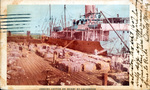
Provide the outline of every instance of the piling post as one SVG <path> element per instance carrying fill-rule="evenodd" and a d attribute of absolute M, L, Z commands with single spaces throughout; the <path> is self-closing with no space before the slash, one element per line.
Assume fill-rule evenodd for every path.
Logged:
<path fill-rule="evenodd" d="M 57 57 L 57 53 L 58 52 L 54 51 L 53 56 L 53 62 L 55 65 Z"/>
<path fill-rule="evenodd" d="M 104 80 L 104 85 L 107 86 L 108 74 L 109 73 L 105 73 L 103 74 Z"/>

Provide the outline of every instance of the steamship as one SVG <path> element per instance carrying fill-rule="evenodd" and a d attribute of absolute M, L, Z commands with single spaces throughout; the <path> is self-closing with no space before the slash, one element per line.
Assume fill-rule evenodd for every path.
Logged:
<path fill-rule="evenodd" d="M 129 17 L 119 17 L 119 14 L 116 15 L 116 17 L 107 18 L 102 11 L 97 12 L 99 11 L 98 10 L 95 5 L 85 5 L 85 14 L 80 16 L 82 17 L 78 20 L 73 20 L 72 22 L 72 26 L 66 27 L 66 21 L 64 20 L 65 21 L 65 27 L 58 26 L 54 27 L 53 26 L 53 30 L 50 29 L 50 37 L 47 37 L 49 38 L 45 40 L 47 43 L 56 45 L 66 47 L 88 53 L 102 55 L 107 55 L 107 53 L 108 49 L 104 47 L 107 46 L 105 42 L 112 42 L 114 41 L 110 41 L 114 39 L 114 37 L 110 37 L 116 35 L 115 39 L 117 40 L 116 42 L 121 44 L 123 47 L 120 48 L 125 51 L 126 51 L 130 50 L 129 49 L 127 42 L 129 41 L 125 40 L 125 37 L 127 37 L 125 33 L 129 33 Z M 64 10 L 66 9 L 66 5 L 64 5 Z M 65 19 L 66 18 L 64 14 L 64 19 Z M 114 44 L 113 44 L 114 46 L 116 45 Z M 111 34 L 113 33 L 114 35 Z M 112 46 L 111 43 L 110 45 Z M 103 42 L 103 46 L 102 44 Z M 111 51 L 110 49 L 109 51 Z M 124 34 L 121 34 L 122 33 Z M 121 42 L 118 42 L 119 41 Z"/>

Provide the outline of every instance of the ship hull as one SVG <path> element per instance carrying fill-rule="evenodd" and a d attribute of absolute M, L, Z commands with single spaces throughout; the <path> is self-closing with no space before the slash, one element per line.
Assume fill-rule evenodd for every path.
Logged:
<path fill-rule="evenodd" d="M 71 43 L 69 43 L 73 40 L 64 39 L 54 38 L 50 37 L 47 42 L 49 44 L 56 45 L 64 47 L 67 45 L 69 45 L 66 47 L 74 50 L 77 50 L 83 52 L 91 54 L 94 54 L 95 49 L 98 49 L 96 50 L 100 51 L 104 50 L 100 44 L 100 42 L 96 41 L 87 41 L 75 40 Z M 106 56 L 107 55 L 107 51 L 103 51 L 105 52 L 98 54 L 101 55 Z"/>
<path fill-rule="evenodd" d="M 37 43 L 41 43 L 43 42 L 48 44 L 60 46 L 69 48 L 75 50 L 83 52 L 90 54 L 94 54 L 96 52 L 94 52 L 96 48 L 98 51 L 102 51 L 104 50 L 100 44 L 100 42 L 96 41 L 89 41 L 75 40 L 72 42 L 72 40 L 65 39 L 55 38 L 49 37 L 49 38 L 44 40 L 44 41 L 40 39 L 31 39 L 26 37 L 22 38 L 17 38 L 19 37 L 11 36 L 13 37 L 8 37 L 7 40 L 9 42 L 22 42 L 26 43 L 24 42 Z M 105 56 L 107 55 L 107 51 L 105 51 L 99 54 L 97 55 L 101 55 Z M 71 41 L 72 43 L 70 43 Z"/>

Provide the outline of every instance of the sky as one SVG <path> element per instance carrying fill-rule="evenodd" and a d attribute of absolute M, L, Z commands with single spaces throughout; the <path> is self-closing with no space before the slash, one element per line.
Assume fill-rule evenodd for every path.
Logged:
<path fill-rule="evenodd" d="M 50 15 L 50 10 L 49 5 L 8 5 L 7 10 L 7 14 L 24 14 L 29 13 L 31 18 L 28 20 L 32 20 L 29 22 L 25 22 L 28 24 L 23 26 L 26 27 L 30 27 L 28 28 L 22 29 L 25 31 L 29 30 L 32 33 L 42 33 L 42 29 L 43 30 L 47 31 L 45 30 L 49 29 Z M 118 13 L 120 17 L 129 17 L 129 5 L 96 5 L 96 8 L 98 8 L 98 12 L 102 11 L 105 15 L 107 17 L 116 17 Z M 76 20 L 80 18 L 79 16 L 84 14 L 85 12 L 85 5 L 66 5 L 66 16 L 67 26 L 70 26 L 72 24 L 72 20 L 75 19 L 77 19 Z M 61 18 L 64 14 L 64 5 L 51 5 L 51 16 L 55 22 L 56 26 L 60 25 L 60 20 L 62 20 Z M 26 17 L 26 15 L 25 15 L 21 17 Z M 18 23 L 21 24 L 21 23 L 22 22 Z M 9 16 L 12 17 L 14 16 Z M 19 15 L 18 17 L 20 17 Z M 12 18 L 11 20 L 13 20 Z M 68 23 L 69 21 L 69 25 Z"/>

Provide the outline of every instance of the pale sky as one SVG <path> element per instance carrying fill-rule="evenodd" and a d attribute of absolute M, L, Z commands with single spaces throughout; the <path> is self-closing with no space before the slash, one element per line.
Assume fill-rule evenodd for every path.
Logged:
<path fill-rule="evenodd" d="M 7 8 L 7 14 L 19 14 L 30 13 L 31 19 L 30 17 L 31 22 L 26 22 L 31 25 L 27 25 L 29 31 L 30 29 L 31 33 L 41 33 L 42 28 L 43 29 L 46 29 L 49 25 L 49 18 L 50 18 L 49 14 L 50 8 L 49 10 L 49 5 L 9 5 Z M 118 13 L 120 17 L 129 17 L 129 5 L 96 5 L 96 8 L 98 8 L 98 12 L 103 11 L 103 12 L 106 16 L 107 17 L 116 17 Z M 79 16 L 84 14 L 85 12 L 85 5 L 66 5 L 66 16 L 67 22 L 69 21 L 71 26 L 72 23 L 72 19 L 79 19 Z M 61 21 L 61 16 L 64 15 L 64 5 L 51 5 L 51 15 L 54 19 L 55 20 L 56 18 L 56 26 L 60 25 L 59 24 L 60 19 Z M 26 31 L 27 31 L 27 29 L 23 29 Z M 67 24 L 68 26 L 68 23 Z"/>

